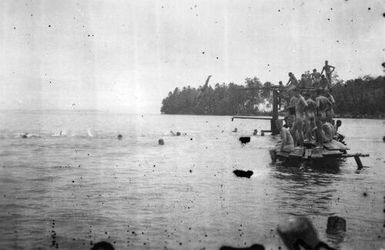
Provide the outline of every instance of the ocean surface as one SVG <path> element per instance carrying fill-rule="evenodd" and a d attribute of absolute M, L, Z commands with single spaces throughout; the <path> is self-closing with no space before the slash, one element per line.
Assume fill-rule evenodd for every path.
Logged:
<path fill-rule="evenodd" d="M 335 166 L 292 168 L 271 164 L 268 149 L 274 146 L 280 138 L 267 135 L 252 136 L 250 143 L 242 146 L 238 140 L 239 136 L 251 136 L 254 129 L 269 129 L 269 121 L 257 120 L 233 120 L 227 116 L 137 115 L 79 111 L 31 111 L 27 112 L 1 111 L 0 119 L 0 249 L 89 249 L 93 243 L 103 240 L 113 243 L 116 249 L 218 249 L 222 244 L 241 247 L 257 243 L 263 244 L 269 249 L 285 248 L 276 233 L 276 226 L 291 215 L 305 215 L 311 218 L 322 239 L 338 249 L 380 249 L 385 247 L 385 143 L 381 140 L 385 133 L 385 120 L 343 119 L 340 130 L 352 152 L 370 153 L 370 157 L 361 159 L 365 168 L 357 173 L 355 159 L 349 158 Z M 327 218 L 332 215 L 339 215 L 347 220 L 347 232 L 336 237 L 325 234 Z M 236 169 L 251 170 L 255 173 L 250 179 L 236 177 L 232 171 Z M 182 136 L 172 136 L 170 130 L 182 132 Z M 161 137 L 166 142 L 162 147 L 157 143 Z M 121 140 L 116 139 L 119 133 L 123 136 Z M 235 133 L 231 131 L 235 128 L 239 130 Z"/>

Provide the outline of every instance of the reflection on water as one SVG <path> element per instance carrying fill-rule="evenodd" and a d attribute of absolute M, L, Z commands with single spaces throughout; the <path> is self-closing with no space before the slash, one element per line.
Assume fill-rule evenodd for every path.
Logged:
<path fill-rule="evenodd" d="M 329 204 L 336 190 L 332 184 L 341 181 L 338 162 L 333 167 L 311 166 L 303 164 L 301 167 L 291 167 L 279 165 L 273 167 L 274 171 L 270 172 L 272 176 L 277 179 L 274 186 L 278 189 L 276 200 L 282 210 L 289 214 L 296 215 L 331 215 Z"/>
<path fill-rule="evenodd" d="M 280 220 L 291 214 L 306 215 L 311 217 L 322 238 L 344 249 L 376 249 L 384 242 L 378 235 L 383 235 L 384 179 L 385 144 L 373 133 L 384 128 L 381 121 L 344 120 L 342 130 L 352 151 L 368 153 L 372 156 L 363 160 L 366 167 L 357 175 L 355 162 L 348 159 L 329 165 L 307 165 L 297 168 L 271 164 L 268 151 L 279 139 L 275 136 L 252 136 L 254 129 L 265 129 L 269 127 L 270 121 L 231 121 L 230 117 L 197 116 L 129 115 L 104 113 L 54 112 L 42 114 L 32 113 L 0 114 L 0 229 L 0 249 L 20 249 L 57 247 L 64 249 L 87 249 L 94 241 L 105 240 L 113 243 L 119 249 L 217 249 L 223 245 L 243 246 L 261 243 L 274 249 L 282 244 L 275 234 L 275 229 Z M 342 238 L 328 237 L 325 232 L 328 215 L 342 216 L 347 220 L 348 230 Z M 251 170 L 255 173 L 250 179 L 238 178 L 232 173 L 234 169 Z M 243 147 L 237 139 L 241 136 L 251 136 L 250 142 Z M 28 133 L 39 135 L 35 138 L 21 138 L 14 135 Z M 361 133 L 366 138 L 356 137 L 355 131 L 366 126 L 368 130 Z M 169 130 L 182 132 L 182 136 L 170 136 Z M 164 138 L 165 145 L 159 146 L 157 141 Z M 123 134 L 122 140 L 117 140 L 117 134 Z M 58 131 L 64 131 L 61 136 L 57 136 Z M 239 131 L 233 134 L 235 126 Z"/>

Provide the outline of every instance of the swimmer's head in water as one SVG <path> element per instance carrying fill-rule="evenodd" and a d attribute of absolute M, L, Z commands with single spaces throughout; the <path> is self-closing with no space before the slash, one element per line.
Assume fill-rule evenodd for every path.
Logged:
<path fill-rule="evenodd" d="M 286 222 L 282 223 L 278 226 L 277 231 L 280 237 L 288 249 L 300 249 L 300 246 L 304 247 L 304 249 L 316 249 L 316 247 L 320 242 L 317 231 L 310 220 L 305 217 L 290 217 Z"/>
<path fill-rule="evenodd" d="M 90 249 L 93 250 L 114 250 L 114 249 L 113 245 L 107 242 L 103 241 L 102 241 L 100 242 L 99 242 L 93 245 L 94 246 Z"/>
<path fill-rule="evenodd" d="M 315 69 L 313 69 L 313 72 L 317 72 L 317 70 Z"/>

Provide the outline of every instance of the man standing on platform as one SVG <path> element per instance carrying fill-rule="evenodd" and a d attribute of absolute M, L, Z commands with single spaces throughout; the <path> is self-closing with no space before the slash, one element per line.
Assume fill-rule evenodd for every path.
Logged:
<path fill-rule="evenodd" d="M 298 88 L 294 89 L 294 95 L 290 101 L 290 106 L 294 106 L 295 108 L 295 113 L 296 119 L 293 125 L 292 131 L 294 136 L 294 142 L 295 146 L 300 145 L 298 146 L 302 146 L 304 141 L 303 125 L 305 117 L 305 112 L 307 107 L 307 103 L 303 96 L 300 93 L 300 91 Z"/>
<path fill-rule="evenodd" d="M 321 74 L 322 75 L 325 70 L 326 77 L 331 85 L 332 82 L 331 81 L 331 74 L 334 72 L 335 68 L 334 66 L 328 64 L 328 62 L 326 59 L 325 64 L 322 69 Z"/>
<path fill-rule="evenodd" d="M 316 69 L 313 69 L 313 73 L 311 74 L 312 86 L 317 88 L 319 85 L 321 78 L 321 74 L 319 72 L 318 73 Z"/>
<path fill-rule="evenodd" d="M 290 91 L 297 87 L 298 85 L 298 81 L 297 79 L 292 72 L 290 72 L 288 73 L 289 79 L 289 80 L 286 85 L 286 86 L 288 89 L 286 90 Z"/>

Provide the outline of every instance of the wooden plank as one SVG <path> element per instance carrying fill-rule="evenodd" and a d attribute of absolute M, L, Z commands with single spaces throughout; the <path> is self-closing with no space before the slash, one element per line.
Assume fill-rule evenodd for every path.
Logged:
<path fill-rule="evenodd" d="M 344 154 L 340 156 L 346 158 L 351 157 L 357 157 L 355 156 L 364 157 L 369 157 L 369 154 L 355 153 L 357 154 Z"/>
<path fill-rule="evenodd" d="M 323 155 L 326 156 L 339 156 L 343 154 L 341 151 L 333 150 L 325 150 L 325 148 L 322 152 Z"/>
<path fill-rule="evenodd" d="M 308 148 L 305 149 L 304 157 L 303 158 L 307 159 L 311 157 L 311 154 L 312 150 Z"/>
<path fill-rule="evenodd" d="M 269 116 L 233 116 L 232 118 L 232 122 L 235 119 L 250 119 L 265 120 L 270 120 L 273 118 Z"/>
<path fill-rule="evenodd" d="M 311 152 L 311 158 L 323 158 L 323 153 L 322 155 L 323 149 L 324 148 L 313 148 Z"/>
<path fill-rule="evenodd" d="M 289 157 L 296 157 L 294 158 L 300 157 L 302 158 L 304 154 L 304 148 L 302 147 L 295 147 L 293 153 L 292 151 L 289 155 Z"/>

